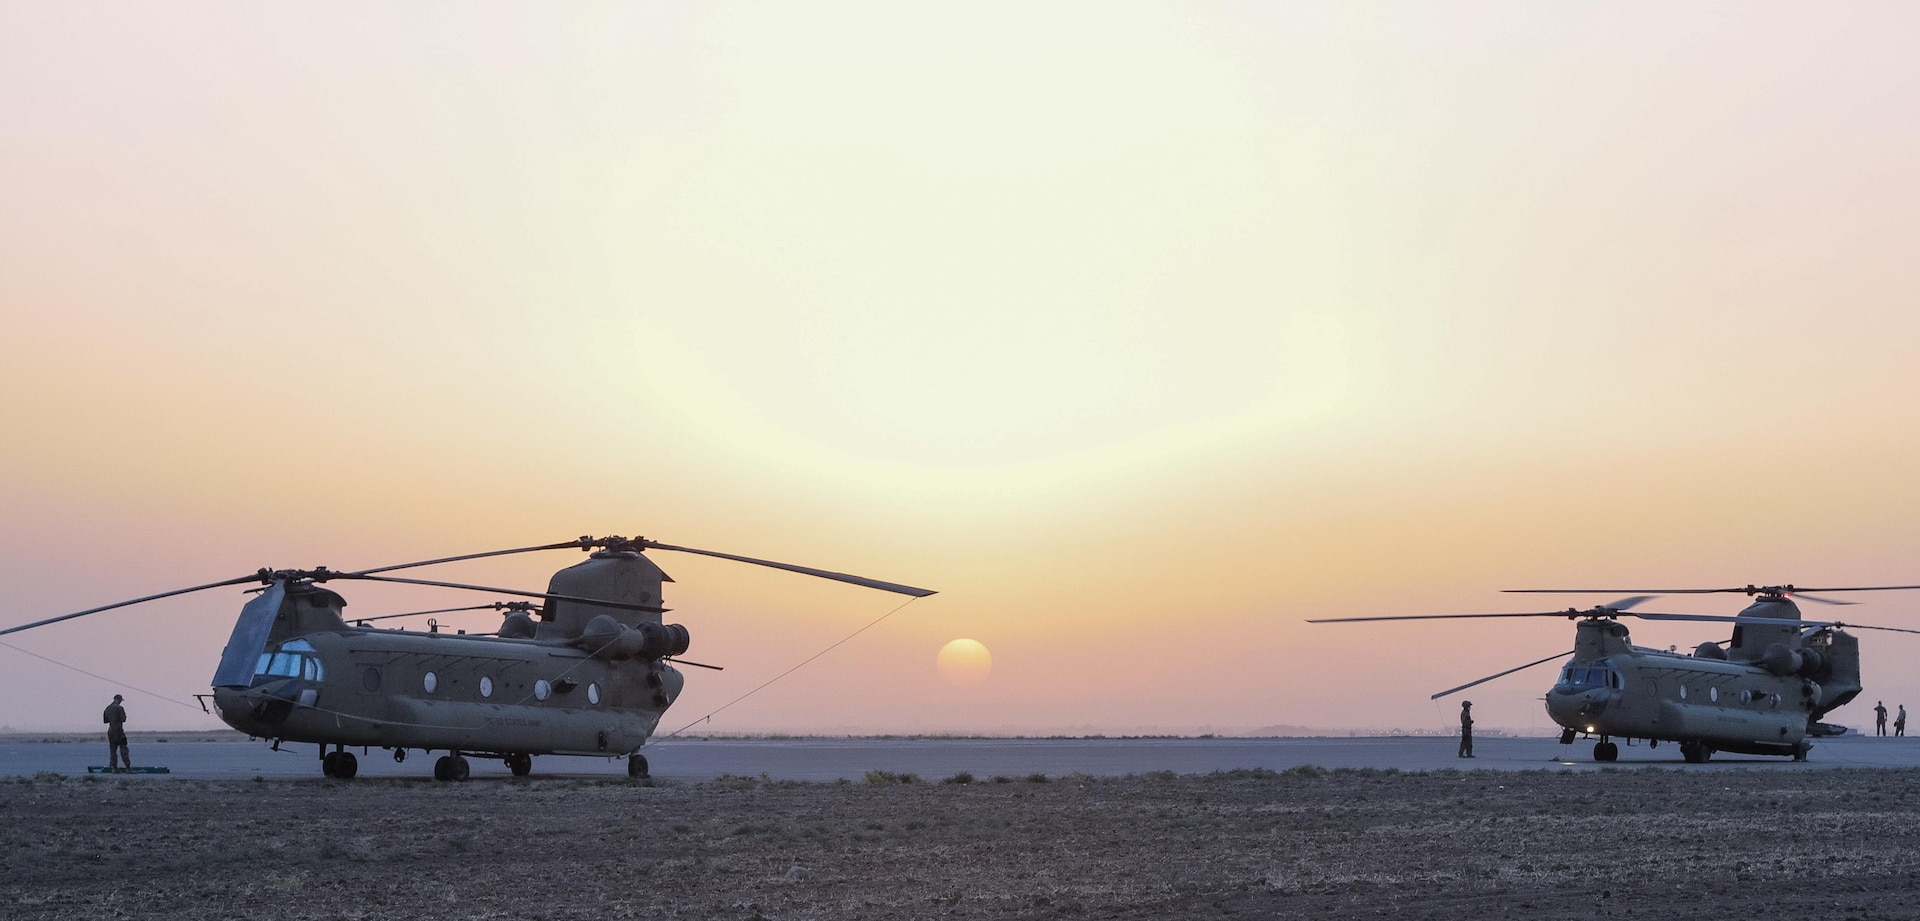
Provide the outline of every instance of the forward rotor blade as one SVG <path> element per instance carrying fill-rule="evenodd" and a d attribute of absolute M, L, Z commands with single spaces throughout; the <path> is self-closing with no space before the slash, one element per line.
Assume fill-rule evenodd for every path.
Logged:
<path fill-rule="evenodd" d="M 120 602 L 0 630 L 0 635 L 5 635 L 80 617 L 141 603 L 216 588 L 252 582 L 263 581 L 260 572 L 249 575 L 207 584 L 160 593 Z"/>
<path fill-rule="evenodd" d="M 663 661 L 671 662 L 677 665 L 685 665 L 713 670 L 725 670 L 725 667 L 700 663 L 682 659 L 674 658 L 668 658 Z"/>
<path fill-rule="evenodd" d="M 328 578 L 385 582 L 457 589 L 581 603 L 614 608 L 652 612 L 663 612 L 665 608 L 655 605 L 644 605 L 567 595 L 526 591 L 433 580 L 426 580 L 355 573 L 330 573 Z"/>
<path fill-rule="evenodd" d="M 1340 618 L 1307 619 L 1306 623 L 1325 623 L 1452 619 L 1552 617 L 1575 618 L 1591 615 L 1591 611 L 1562 610 L 1549 612 L 1447 614 L 1421 615 L 1398 615 Z"/>
<path fill-rule="evenodd" d="M 648 540 L 640 540 L 639 544 L 645 548 L 677 551 L 763 566 L 916 597 L 925 597 L 936 593 L 936 591 L 852 575 L 713 551 L 670 545 Z"/>
<path fill-rule="evenodd" d="M 1573 651 L 1569 651 L 1543 658 L 1533 662 L 1492 675 L 1431 695 L 1430 699 L 1436 700 L 1442 697 L 1542 664 L 1571 655 Z"/>

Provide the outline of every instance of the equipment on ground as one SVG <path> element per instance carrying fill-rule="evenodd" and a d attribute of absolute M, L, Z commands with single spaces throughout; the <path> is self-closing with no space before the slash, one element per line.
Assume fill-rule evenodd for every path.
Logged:
<path fill-rule="evenodd" d="M 646 778 L 649 764 L 639 751 L 684 687 L 679 665 L 715 668 L 677 658 L 689 649 L 689 630 L 663 621 L 662 584 L 673 580 L 642 553 L 646 550 L 676 551 L 758 565 L 916 597 L 931 595 L 931 590 L 829 571 L 634 538 L 613 536 L 449 557 L 354 571 L 262 569 L 247 575 L 124 601 L 1 630 L 0 636 L 152 600 L 254 582 L 264 585 L 243 607 L 211 681 L 213 710 L 223 722 L 257 739 L 318 744 L 323 774 L 344 780 L 357 775 L 358 759 L 348 748 L 388 750 L 400 762 L 413 750 L 444 752 L 432 769 L 436 780 L 467 780 L 470 756 L 503 760 L 515 777 L 529 774 L 534 755 L 627 756 L 629 776 Z M 342 617 L 346 599 L 324 585 L 341 579 L 441 587 L 539 599 L 540 606 L 519 602 L 472 606 L 506 611 L 497 632 L 473 634 L 374 627 Z M 384 575 L 393 571 L 556 548 L 589 551 L 590 559 L 555 572 L 545 593 Z"/>
<path fill-rule="evenodd" d="M 1562 745 L 1583 737 L 1596 739 L 1593 760 L 1607 763 L 1618 759 L 1618 740 L 1646 740 L 1651 748 L 1663 741 L 1676 742 L 1685 762 L 1702 763 L 1717 751 L 1806 758 L 1815 738 L 1845 733 L 1845 728 L 1820 722 L 1823 716 L 1854 699 L 1861 691 L 1859 640 L 1845 629 L 1919 633 L 1912 629 L 1803 619 L 1794 599 L 1825 604 L 1852 604 L 1807 593 L 1920 589 L 1913 585 L 1798 589 L 1793 584 L 1719 589 L 1524 589 L 1515 592 L 1634 595 L 1595 608 L 1545 612 L 1415 615 L 1314 619 L 1310 623 L 1446 619 L 1561 617 L 1576 621 L 1575 648 L 1434 694 L 1434 699 L 1570 655 L 1545 698 L 1547 714 L 1562 728 Z M 1661 621 L 1732 622 L 1730 640 L 1702 643 L 1688 653 L 1632 645 L 1622 617 Z M 1745 593 L 1756 600 L 1736 616 L 1638 612 L 1629 610 L 1659 594 Z"/>

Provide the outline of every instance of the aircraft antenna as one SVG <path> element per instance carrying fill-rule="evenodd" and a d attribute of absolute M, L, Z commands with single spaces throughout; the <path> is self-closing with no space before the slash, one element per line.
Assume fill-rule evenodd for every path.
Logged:
<path fill-rule="evenodd" d="M 151 691 L 77 667 L 1 640 L 0 645 L 65 669 L 132 691 L 192 710 L 199 709 L 194 706 L 159 693 Z"/>

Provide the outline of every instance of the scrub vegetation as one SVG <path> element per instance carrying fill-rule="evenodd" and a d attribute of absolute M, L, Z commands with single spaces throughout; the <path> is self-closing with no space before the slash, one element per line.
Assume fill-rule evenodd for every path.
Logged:
<path fill-rule="evenodd" d="M 1063 776 L 1044 782 L 906 782 L 898 775 L 862 783 L 803 783 L 734 776 L 703 784 L 591 782 L 556 777 L 446 784 L 409 779 L 221 781 L 43 776 L 0 781 L 0 915 L 10 919 L 271 917 L 280 920 L 402 917 L 795 919 L 1260 917 L 1535 918 L 1891 917 L 1920 885 L 1920 770 L 1797 770 L 1785 764 L 1749 770 L 1465 771 L 1244 770 L 1203 775 Z"/>

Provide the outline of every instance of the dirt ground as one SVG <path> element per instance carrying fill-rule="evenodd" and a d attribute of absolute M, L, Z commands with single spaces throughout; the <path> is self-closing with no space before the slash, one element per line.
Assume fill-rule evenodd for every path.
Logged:
<path fill-rule="evenodd" d="M 1240 771 L 1201 775 L 913 779 L 876 775 L 861 783 L 793 783 L 734 777 L 693 785 L 566 779 L 445 784 L 422 780 L 209 781 L 48 775 L 0 781 L 0 916 L 10 919 L 397 918 L 527 919 L 1302 918 L 1920 918 L 1920 771 L 1794 770 L 1780 770 L 1539 772 Z"/>

